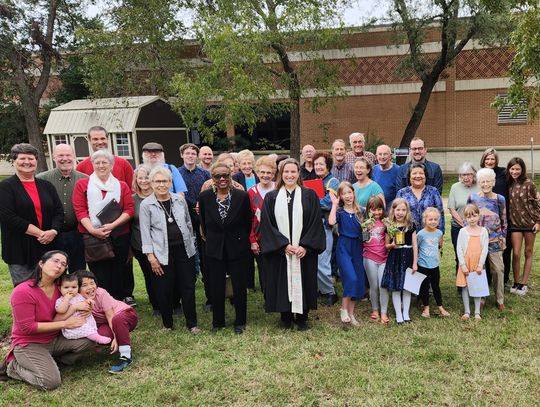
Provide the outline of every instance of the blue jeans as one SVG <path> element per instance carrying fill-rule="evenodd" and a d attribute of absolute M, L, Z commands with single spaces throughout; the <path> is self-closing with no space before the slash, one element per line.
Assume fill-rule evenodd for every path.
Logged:
<path fill-rule="evenodd" d="M 86 265 L 84 251 L 84 245 L 82 236 L 77 229 L 74 230 L 61 232 L 58 237 L 58 248 L 66 252 L 69 257 L 69 272 L 71 273 L 80 270 L 86 270 Z"/>
<path fill-rule="evenodd" d="M 331 257 L 332 253 L 333 239 L 332 230 L 325 225 L 326 248 L 323 253 L 318 255 L 318 288 L 321 294 L 326 295 L 331 294 L 335 294 L 335 291 L 332 278 L 331 265 Z"/>

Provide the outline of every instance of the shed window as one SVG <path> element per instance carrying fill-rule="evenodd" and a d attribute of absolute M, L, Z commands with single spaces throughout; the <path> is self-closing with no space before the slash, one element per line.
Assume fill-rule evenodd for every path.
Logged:
<path fill-rule="evenodd" d="M 66 135 L 55 135 L 54 138 L 54 145 L 65 144 L 69 144 L 68 141 L 68 136 Z"/>
<path fill-rule="evenodd" d="M 115 136 L 116 150 L 116 154 L 121 157 L 131 157 L 131 155 L 129 137 L 128 133 L 116 133 Z"/>
<path fill-rule="evenodd" d="M 522 101 L 521 111 L 518 113 L 516 113 L 516 106 L 507 102 L 498 113 L 497 122 L 499 124 L 528 124 L 528 114 L 527 105 L 525 100 Z M 505 100 L 507 95 L 503 94 L 496 97 L 503 100 Z"/>

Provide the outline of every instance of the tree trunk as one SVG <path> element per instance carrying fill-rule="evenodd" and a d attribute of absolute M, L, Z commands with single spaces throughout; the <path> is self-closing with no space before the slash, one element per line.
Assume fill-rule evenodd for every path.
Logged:
<path fill-rule="evenodd" d="M 37 149 L 38 153 L 37 172 L 42 172 L 47 170 L 48 168 L 44 152 L 43 143 L 39 123 L 39 108 L 32 106 L 24 106 L 26 101 L 22 101 L 23 106 L 23 110 L 25 119 L 25 123 L 28 135 L 29 143 L 33 145 Z"/>
<path fill-rule="evenodd" d="M 291 126 L 290 135 L 290 156 L 298 160 L 300 159 L 300 98 L 296 98 L 291 100 L 290 121 L 290 128 Z"/>
<path fill-rule="evenodd" d="M 409 147 L 411 141 L 415 136 L 420 125 L 434 87 L 437 81 L 438 75 L 434 78 L 435 75 L 431 75 L 424 80 L 422 85 L 420 94 L 410 119 L 405 130 L 400 143 L 400 147 Z M 405 161 L 404 157 L 400 161 Z"/>

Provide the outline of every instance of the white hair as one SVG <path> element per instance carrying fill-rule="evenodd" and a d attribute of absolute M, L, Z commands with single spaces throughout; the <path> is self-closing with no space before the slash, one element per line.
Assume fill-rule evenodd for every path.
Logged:
<path fill-rule="evenodd" d="M 354 132 L 349 135 L 349 143 L 352 144 L 352 138 L 357 136 L 361 136 L 364 140 L 365 143 L 365 134 L 363 133 L 358 132 Z"/>
<path fill-rule="evenodd" d="M 481 179 L 488 179 L 494 181 L 495 181 L 496 177 L 496 175 L 493 169 L 487 168 L 481 168 L 476 174 L 477 178 L 480 182 Z"/>
<path fill-rule="evenodd" d="M 102 149 L 95 151 L 91 156 L 91 162 L 93 163 L 96 159 L 100 158 L 104 158 L 108 160 L 112 166 L 113 164 L 114 166 L 114 157 L 112 153 L 106 149 Z"/>

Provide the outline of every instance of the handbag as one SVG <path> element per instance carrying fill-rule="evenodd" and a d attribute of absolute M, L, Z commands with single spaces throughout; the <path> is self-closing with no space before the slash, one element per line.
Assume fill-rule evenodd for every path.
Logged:
<path fill-rule="evenodd" d="M 110 238 L 104 239 L 100 239 L 90 234 L 83 234 L 84 249 L 85 255 L 85 262 L 90 263 L 110 259 L 115 257 L 112 242 Z"/>

